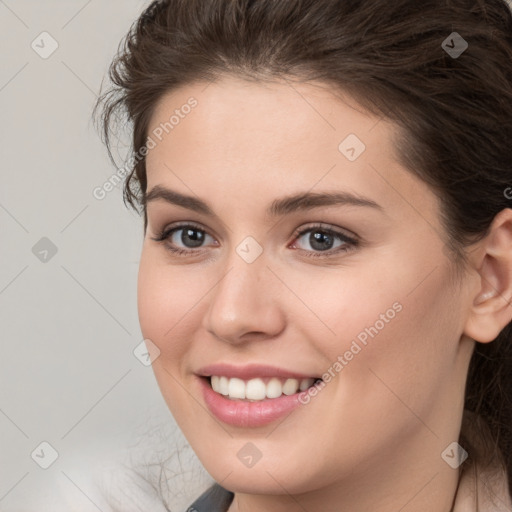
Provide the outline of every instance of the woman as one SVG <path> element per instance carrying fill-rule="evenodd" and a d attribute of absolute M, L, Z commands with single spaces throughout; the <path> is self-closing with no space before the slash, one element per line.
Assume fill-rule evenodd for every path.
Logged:
<path fill-rule="evenodd" d="M 216 484 L 189 507 L 198 511 L 380 511 L 450 512 L 511 510 L 512 441 L 512 306 L 512 17 L 505 0 L 396 0 L 169 0 L 152 3 L 131 29 L 109 72 L 114 86 L 101 97 L 103 135 L 111 156 L 111 127 L 118 112 L 125 112 L 133 130 L 131 171 L 125 183 L 125 201 L 144 214 L 144 236 L 138 283 L 139 320 L 159 387 L 179 427 Z"/>

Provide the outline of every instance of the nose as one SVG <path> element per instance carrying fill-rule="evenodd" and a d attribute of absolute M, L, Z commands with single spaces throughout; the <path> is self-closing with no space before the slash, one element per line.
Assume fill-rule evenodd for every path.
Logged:
<path fill-rule="evenodd" d="M 278 288 L 283 285 L 268 268 L 263 253 L 255 262 L 247 263 L 234 251 L 226 267 L 225 272 L 209 295 L 209 302 L 207 311 L 203 318 L 203 327 L 217 338 L 234 345 L 242 344 L 250 340 L 265 339 L 276 337 L 285 327 L 285 316 L 277 297 L 284 295 Z"/>

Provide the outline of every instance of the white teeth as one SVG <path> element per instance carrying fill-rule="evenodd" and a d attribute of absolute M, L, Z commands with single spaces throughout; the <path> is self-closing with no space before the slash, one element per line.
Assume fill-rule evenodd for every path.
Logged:
<path fill-rule="evenodd" d="M 313 385 L 314 381 L 314 379 L 310 378 L 308 379 L 302 379 L 299 387 L 300 391 L 304 391 Z"/>
<path fill-rule="evenodd" d="M 228 393 L 230 398 L 235 398 L 242 399 L 246 398 L 245 388 L 246 388 L 244 381 L 240 379 L 236 378 L 230 378 L 229 381 Z"/>
<path fill-rule="evenodd" d="M 248 381 L 246 385 L 246 394 L 247 398 L 254 400 L 263 400 L 266 396 L 266 385 L 260 378 L 255 378 Z"/>
<path fill-rule="evenodd" d="M 218 392 L 225 396 L 228 396 L 229 392 L 228 393 L 229 383 L 229 379 L 226 377 L 220 377 L 219 380 L 218 388 Z"/>
<path fill-rule="evenodd" d="M 220 377 L 218 376 L 211 376 L 211 383 L 212 389 L 213 389 L 218 392 L 219 392 L 219 383 Z"/>
<path fill-rule="evenodd" d="M 213 390 L 232 399 L 245 399 L 253 401 L 259 401 L 268 398 L 277 398 L 284 394 L 288 396 L 307 389 L 314 384 L 315 379 L 309 378 L 299 380 L 294 378 L 285 379 L 284 384 L 282 379 L 272 378 L 266 383 L 260 378 L 255 378 L 247 381 L 237 378 L 228 378 L 224 376 L 211 376 L 211 385 Z"/>
<path fill-rule="evenodd" d="M 282 395 L 282 388 L 283 387 L 280 381 L 276 378 L 272 378 L 267 384 L 266 391 L 266 396 L 269 398 L 276 398 Z"/>
<path fill-rule="evenodd" d="M 295 393 L 296 393 L 299 388 L 299 383 L 297 379 L 287 379 L 282 387 L 282 392 L 286 395 L 291 395 Z"/>

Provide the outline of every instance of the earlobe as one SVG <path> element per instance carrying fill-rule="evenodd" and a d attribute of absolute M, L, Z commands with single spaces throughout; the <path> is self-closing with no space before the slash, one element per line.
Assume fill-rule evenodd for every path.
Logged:
<path fill-rule="evenodd" d="M 506 208 L 496 215 L 491 226 L 490 232 L 483 241 L 479 251 L 479 265 L 476 261 L 481 284 L 471 306 L 464 333 L 478 342 L 485 343 L 492 342 L 512 319 L 512 209 Z"/>

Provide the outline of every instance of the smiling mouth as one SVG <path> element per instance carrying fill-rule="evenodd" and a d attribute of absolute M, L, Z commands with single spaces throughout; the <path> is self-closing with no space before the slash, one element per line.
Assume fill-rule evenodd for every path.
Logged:
<path fill-rule="evenodd" d="M 232 400 L 240 400 L 252 402 L 278 398 L 284 394 L 288 396 L 307 390 L 318 382 L 323 382 L 321 378 L 306 378 L 300 379 L 290 378 L 270 377 L 254 378 L 247 380 L 216 375 L 213 375 L 205 378 L 215 392 Z"/>

